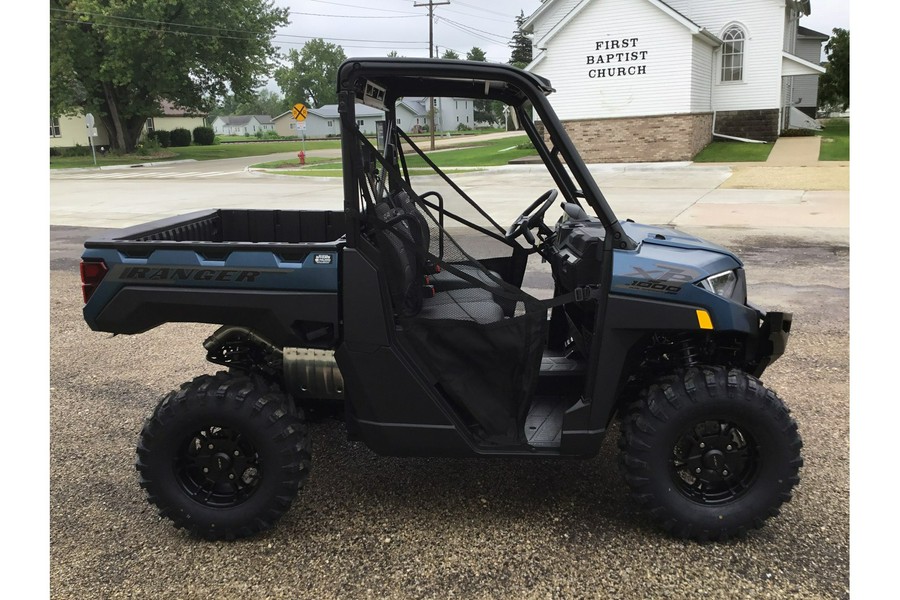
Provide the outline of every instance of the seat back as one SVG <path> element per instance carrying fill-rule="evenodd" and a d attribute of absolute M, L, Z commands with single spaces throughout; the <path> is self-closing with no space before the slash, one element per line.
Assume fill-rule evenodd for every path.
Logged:
<path fill-rule="evenodd" d="M 382 222 L 376 229 L 376 240 L 384 258 L 384 268 L 395 311 L 398 315 L 406 317 L 414 316 L 420 312 L 422 307 L 422 288 L 424 280 L 424 255 L 421 250 L 419 240 L 421 235 L 418 223 L 414 217 L 401 208 L 391 208 L 387 203 L 383 202 L 375 205 L 375 215 Z"/>

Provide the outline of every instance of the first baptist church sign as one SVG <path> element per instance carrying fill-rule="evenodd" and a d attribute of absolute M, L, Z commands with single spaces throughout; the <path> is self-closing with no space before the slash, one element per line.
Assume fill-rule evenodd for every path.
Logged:
<path fill-rule="evenodd" d="M 634 63 L 646 61 L 648 50 L 638 50 L 639 42 L 639 37 L 626 38 L 600 41 L 595 42 L 594 52 L 586 56 L 586 65 L 600 65 L 588 70 L 588 78 L 608 78 L 646 74 L 646 64 L 634 64 Z"/>

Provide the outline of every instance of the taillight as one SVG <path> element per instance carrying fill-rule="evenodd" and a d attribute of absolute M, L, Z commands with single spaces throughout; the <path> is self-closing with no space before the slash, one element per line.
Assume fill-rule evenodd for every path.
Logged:
<path fill-rule="evenodd" d="M 108 269 L 103 261 L 87 261 L 83 260 L 80 264 L 80 270 L 84 303 L 87 303 L 93 293 L 99 285 L 107 273 Z"/>

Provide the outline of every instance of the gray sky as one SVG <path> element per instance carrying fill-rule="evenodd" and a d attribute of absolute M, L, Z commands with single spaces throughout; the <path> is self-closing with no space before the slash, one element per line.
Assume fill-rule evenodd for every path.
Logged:
<path fill-rule="evenodd" d="M 348 56 L 382 56 L 393 50 L 404 56 L 428 57 L 428 28 L 427 7 L 413 7 L 427 0 L 300 0 L 276 0 L 277 5 L 291 8 L 291 24 L 280 31 L 276 41 L 285 52 L 291 48 L 300 48 L 309 37 L 319 37 L 342 46 Z M 462 58 L 474 45 L 485 51 L 489 61 L 507 62 L 511 55 L 507 44 L 514 30 L 516 16 L 522 11 L 527 18 L 540 6 L 540 0 L 450 0 L 450 4 L 435 6 L 434 42 L 441 54 L 448 48 L 455 50 Z M 801 25 L 830 35 L 834 27 L 849 28 L 849 0 L 812 0 L 812 15 L 801 19 Z"/>
<path fill-rule="evenodd" d="M 321 37 L 329 42 L 341 45 L 348 56 L 383 56 L 395 49 L 401 56 L 428 57 L 428 7 L 414 7 L 414 4 L 424 4 L 423 0 L 382 0 L 375 2 L 368 0 L 276 0 L 276 5 L 291 8 L 291 24 L 280 31 L 275 43 L 290 42 L 281 44 L 283 51 L 301 47 L 306 38 L 289 36 Z M 462 58 L 475 45 L 486 52 L 488 60 L 496 62 L 508 62 L 511 50 L 507 45 L 515 28 L 515 18 L 522 10 L 527 17 L 540 5 L 540 0 L 493 0 L 487 3 L 482 0 L 450 0 L 451 4 L 435 6 L 434 42 L 442 55 L 446 48 L 454 49 Z"/>

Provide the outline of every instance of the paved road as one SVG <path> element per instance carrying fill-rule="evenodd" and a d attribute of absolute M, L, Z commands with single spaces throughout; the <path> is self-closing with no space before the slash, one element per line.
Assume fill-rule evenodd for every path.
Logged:
<path fill-rule="evenodd" d="M 607 170 L 599 175 L 614 207 L 639 220 L 676 224 L 734 249 L 746 262 L 751 300 L 768 308 L 794 311 L 795 321 L 788 352 L 763 377 L 791 406 L 805 441 L 802 481 L 782 515 L 744 541 L 702 546 L 668 539 L 630 504 L 615 466 L 614 431 L 597 459 L 567 462 L 382 458 L 346 439 L 341 424 L 327 420 L 313 426 L 313 475 L 287 515 L 266 535 L 236 543 L 209 543 L 190 538 L 158 518 L 136 483 L 133 447 L 143 420 L 164 392 L 199 374 L 217 370 L 205 361 L 200 343 L 215 328 L 202 325 L 167 325 L 141 335 L 113 337 L 89 331 L 82 319 L 77 265 L 81 242 L 97 227 L 138 222 L 148 217 L 210 206 L 340 207 L 340 190 L 333 181 L 299 181 L 239 175 L 230 179 L 51 181 L 50 251 L 50 378 L 51 590 L 53 598 L 449 598 L 684 598 L 846 598 L 849 594 L 849 254 L 845 196 L 788 191 L 721 190 L 726 171 L 680 169 L 648 171 Z M 551 185 L 524 169 L 466 175 L 465 186 L 507 218 Z M 530 275 L 525 284 L 535 293 L 550 287 L 546 266 Z"/>

